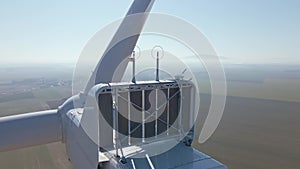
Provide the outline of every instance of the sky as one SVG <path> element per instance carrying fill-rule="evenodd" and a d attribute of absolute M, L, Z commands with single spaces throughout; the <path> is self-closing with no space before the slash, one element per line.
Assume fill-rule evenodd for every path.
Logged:
<path fill-rule="evenodd" d="M 195 0 L 177 1 L 175 0 L 156 0 L 151 12 L 157 12 L 172 15 L 183 19 L 197 27 L 208 39 L 217 51 L 217 54 L 229 63 L 266 64 L 300 64 L 300 0 L 294 0 Z M 41 63 L 75 63 L 88 40 L 99 30 L 111 22 L 124 16 L 133 0 L 86 0 L 88 1 L 76 0 L 47 1 L 41 0 L 0 0 L 0 64 Z"/>

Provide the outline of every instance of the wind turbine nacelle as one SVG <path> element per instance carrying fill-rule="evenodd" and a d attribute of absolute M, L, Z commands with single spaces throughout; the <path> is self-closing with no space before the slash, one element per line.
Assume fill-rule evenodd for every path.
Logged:
<path fill-rule="evenodd" d="M 69 109 L 63 117 L 63 139 L 66 144 L 68 157 L 76 169 L 89 168 L 96 168 L 100 164 L 107 164 L 111 163 L 111 159 L 118 159 L 123 162 L 118 165 L 132 165 L 128 159 L 143 158 L 147 155 L 153 156 L 161 152 L 150 152 L 144 147 L 152 145 L 152 149 L 161 146 L 160 142 L 172 142 L 175 147 L 178 143 L 183 142 L 189 146 L 193 139 L 193 130 L 195 115 L 193 107 L 195 100 L 195 91 L 194 86 L 190 81 L 180 80 L 165 80 L 163 81 L 145 81 L 133 83 L 122 82 L 118 83 L 99 84 L 94 86 L 87 95 L 81 94 L 66 102 L 60 109 L 61 111 Z M 133 148 L 143 149 L 142 153 L 129 153 Z M 165 151 L 172 148 L 168 147 Z"/>

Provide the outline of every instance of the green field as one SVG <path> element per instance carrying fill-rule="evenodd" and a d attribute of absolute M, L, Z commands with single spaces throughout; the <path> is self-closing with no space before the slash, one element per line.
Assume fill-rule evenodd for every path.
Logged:
<path fill-rule="evenodd" d="M 25 113 L 30 112 L 45 110 L 49 109 L 49 105 L 47 105 L 47 101 L 54 101 L 59 100 L 63 98 L 67 98 L 71 96 L 71 91 L 70 87 L 53 87 L 51 88 L 41 89 L 37 89 L 33 91 L 19 94 L 13 94 L 7 97 L 0 98 L 0 116 L 5 116 L 9 115 Z"/>
<path fill-rule="evenodd" d="M 300 155 L 300 127 L 299 123 L 300 115 L 300 104 L 297 102 L 290 102 L 248 98 L 234 97 L 228 97 L 222 120 L 213 136 L 204 144 L 198 144 L 196 140 L 193 145 L 201 151 L 208 154 L 227 165 L 229 168 L 238 169 L 264 169 L 268 168 L 273 169 L 295 169 L 299 167 Z M 203 95 L 202 100 L 203 105 L 209 105 L 209 99 L 207 95 Z M 200 124 L 195 133 L 200 133 Z M 208 108 L 204 106 L 201 110 L 206 111 Z M 201 119 L 198 119 L 198 123 L 201 124 Z"/>
<path fill-rule="evenodd" d="M 64 145 L 61 143 L 52 143 L 54 144 L 42 145 L 28 148 L 6 152 L 0 153 L 0 168 L 7 169 L 59 169 L 72 169 L 71 165 L 67 158 Z M 0 98 L 0 116 L 12 115 L 38 111 L 50 109 L 46 102 L 51 101 L 59 99 L 63 97 L 69 97 L 71 94 L 71 89 L 67 87 L 52 87 L 54 88 L 39 89 L 29 92 L 18 94 L 14 94 L 7 97 Z"/>
<path fill-rule="evenodd" d="M 282 101 L 299 102 L 300 102 L 300 79 L 267 79 L 260 83 L 243 82 L 233 81 L 227 81 L 227 96 L 233 96 L 245 98 L 252 98 L 265 99 Z M 201 93 L 205 93 L 209 94 L 210 92 L 210 82 L 207 80 L 198 80 L 199 86 Z M 220 93 L 215 93 L 218 94 Z"/>
<path fill-rule="evenodd" d="M 40 89 L 33 91 L 33 93 L 34 97 L 45 102 L 49 101 L 58 100 L 65 98 L 67 98 L 71 96 L 71 87 L 51 87 L 53 88 Z"/>
<path fill-rule="evenodd" d="M 27 99 L 31 99 L 35 97 L 34 96 L 32 92 L 22 92 L 24 93 L 20 93 L 7 96 L 0 97 L 0 103 L 2 103 L 12 101 Z"/>

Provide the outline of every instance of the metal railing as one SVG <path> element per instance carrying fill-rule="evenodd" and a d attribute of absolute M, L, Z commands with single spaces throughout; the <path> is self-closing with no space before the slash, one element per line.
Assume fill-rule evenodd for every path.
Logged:
<path fill-rule="evenodd" d="M 122 147 L 125 147 L 135 145 L 139 145 L 164 139 L 173 137 L 182 140 L 186 132 L 184 125 L 191 125 L 182 121 L 184 115 L 186 119 L 193 120 L 193 112 L 190 110 L 183 110 L 182 107 L 192 107 L 190 106 L 182 106 L 182 104 L 190 104 L 193 102 L 186 102 L 182 96 L 183 95 L 192 96 L 192 90 L 187 90 L 188 93 L 181 93 L 187 89 L 192 89 L 191 82 L 179 83 L 175 81 L 155 82 L 150 81 L 137 84 L 132 84 L 116 83 L 110 84 L 110 88 L 102 92 L 99 96 L 99 104 L 103 106 L 111 106 L 101 102 L 104 98 L 101 98 L 101 95 L 109 95 L 112 97 L 105 97 L 106 102 L 104 103 L 112 103 L 111 107 L 106 110 L 100 110 L 104 117 L 112 117 L 105 119 L 112 127 L 112 146 L 116 151 L 115 155 L 119 156 L 119 149 L 123 158 L 123 155 Z M 111 102 L 106 100 L 111 98 Z"/>

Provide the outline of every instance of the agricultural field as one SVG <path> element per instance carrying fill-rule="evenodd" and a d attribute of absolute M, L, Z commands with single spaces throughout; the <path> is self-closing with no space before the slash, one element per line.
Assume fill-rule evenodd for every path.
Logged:
<path fill-rule="evenodd" d="M 223 117 L 216 131 L 210 139 L 203 144 L 197 143 L 197 138 L 194 142 L 193 146 L 203 152 L 213 157 L 227 165 L 229 168 L 238 169 L 248 169 L 252 168 L 259 169 L 264 169 L 268 168 L 277 169 L 285 168 L 290 169 L 298 168 L 300 159 L 300 127 L 299 123 L 300 115 L 300 102 L 291 102 L 261 99 L 234 97 L 228 97 Z M 201 105 L 209 105 L 210 100 L 208 95 L 203 95 L 201 100 L 203 104 Z M 196 133 L 199 134 L 201 129 L 197 124 Z M 200 109 L 206 112 L 208 107 L 204 106 Z M 198 119 L 198 124 L 201 124 L 202 119 Z"/>
<path fill-rule="evenodd" d="M 49 68 L 48 72 L 46 72 L 40 68 L 35 69 L 31 68 L 26 69 L 23 67 L 19 68 L 2 68 L 0 71 L 1 78 L 0 89 L 0 116 L 5 116 L 45 110 L 55 107 L 60 100 L 71 96 L 71 85 L 69 85 L 69 81 L 71 81 L 71 73 L 61 68 L 53 70 L 54 69 Z M 26 169 L 72 169 L 72 167 L 66 156 L 65 148 L 63 144 L 58 142 L 50 144 L 37 146 L 23 149 L 0 153 L 0 168 L 7 169 L 15 169 L 19 168 Z M 30 73 L 24 76 L 19 72 L 24 72 L 24 71 Z"/>
<path fill-rule="evenodd" d="M 278 169 L 284 168 L 291 169 L 298 168 L 300 159 L 300 71 L 297 67 L 253 66 L 230 66 L 226 65 L 225 70 L 227 78 L 227 99 L 223 117 L 216 131 L 210 139 L 203 144 L 198 144 L 197 139 L 210 104 L 210 83 L 205 75 L 201 75 L 198 81 L 201 94 L 200 114 L 197 120 L 196 127 L 196 134 L 193 147 L 209 155 L 225 164 L 230 168 L 237 169 L 263 169 L 267 168 Z M 16 77 L 2 78 L 0 85 L 0 116 L 4 116 L 54 108 L 71 95 L 71 73 L 65 70 L 51 70 L 50 77 L 44 76 L 42 71 L 34 75 L 20 77 L 17 70 L 13 69 Z M 1 168 L 54 169 L 73 169 L 70 163 L 67 159 L 65 149 L 63 143 L 54 143 L 13 151 L 0 153 L 0 162 Z M 11 69 L 4 69 L 7 71 Z"/>

